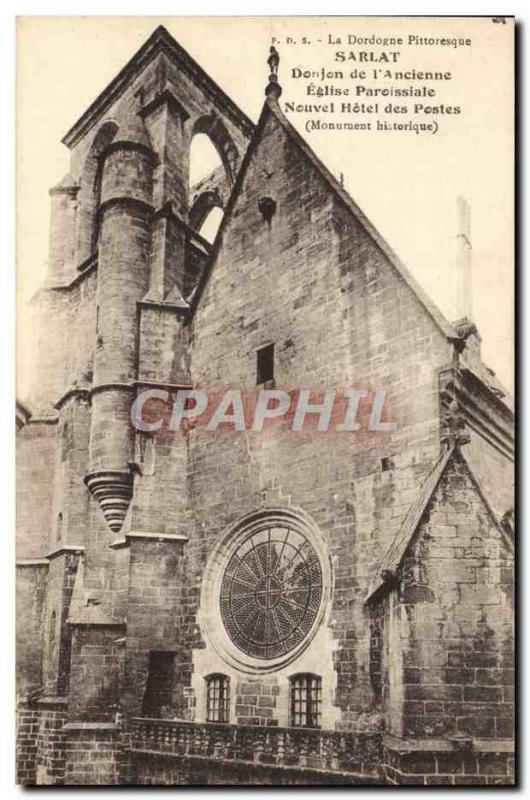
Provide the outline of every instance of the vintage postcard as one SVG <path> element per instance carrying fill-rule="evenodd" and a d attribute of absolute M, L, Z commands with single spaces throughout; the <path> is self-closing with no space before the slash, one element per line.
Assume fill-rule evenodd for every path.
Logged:
<path fill-rule="evenodd" d="M 514 18 L 502 17 L 102 17 L 20 17 L 17 26 L 17 782 L 24 785 L 449 786 L 514 785 L 514 416 L 513 397 L 514 167 Z"/>

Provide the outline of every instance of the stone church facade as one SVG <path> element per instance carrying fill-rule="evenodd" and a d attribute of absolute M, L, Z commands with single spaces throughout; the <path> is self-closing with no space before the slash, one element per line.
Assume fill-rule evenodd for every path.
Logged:
<path fill-rule="evenodd" d="M 513 784 L 513 415 L 505 392 L 480 357 L 480 334 L 468 319 L 449 324 L 337 180 L 330 174 L 281 112 L 279 83 L 273 68 L 259 122 L 255 126 L 163 28 L 158 29 L 63 138 L 72 155 L 70 173 L 50 191 L 52 209 L 48 279 L 36 297 L 35 387 L 29 402 L 17 406 L 18 482 L 17 567 L 17 780 L 24 784 Z M 131 404 L 146 389 L 174 394 L 198 387 L 236 387 L 250 395 L 260 387 L 383 387 L 395 430 L 343 433 L 289 430 L 287 420 L 261 432 L 222 427 L 213 432 L 192 423 L 183 432 L 138 430 L 131 423 Z M 223 167 L 189 190 L 189 151 L 196 133 L 210 136 Z M 214 206 L 224 209 L 223 221 L 212 245 L 200 234 L 201 225 Z"/>

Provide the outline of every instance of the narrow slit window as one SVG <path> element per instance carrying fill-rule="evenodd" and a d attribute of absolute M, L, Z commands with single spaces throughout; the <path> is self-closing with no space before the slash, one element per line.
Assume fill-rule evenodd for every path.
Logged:
<path fill-rule="evenodd" d="M 321 724 L 321 680 L 320 676 L 312 674 L 300 674 L 291 677 L 291 725 L 295 727 L 314 728 L 320 728 Z"/>
<path fill-rule="evenodd" d="M 260 348 L 257 352 L 257 385 L 269 384 L 274 381 L 274 344 L 270 344 Z"/>
<path fill-rule="evenodd" d="M 63 515 L 62 512 L 60 512 L 57 517 L 56 536 L 56 540 L 59 544 L 62 540 L 63 519 Z"/>
<path fill-rule="evenodd" d="M 206 678 L 207 688 L 207 722 L 220 723 L 229 723 L 229 677 L 220 673 Z"/>

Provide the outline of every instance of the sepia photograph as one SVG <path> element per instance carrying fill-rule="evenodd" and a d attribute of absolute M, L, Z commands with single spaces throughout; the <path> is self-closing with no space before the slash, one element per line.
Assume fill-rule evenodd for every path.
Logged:
<path fill-rule="evenodd" d="M 18 16 L 16 32 L 16 702 L 7 691 L 7 715 L 16 716 L 16 782 L 19 786 L 450 787 L 516 786 L 514 537 L 515 17 L 465 16 Z"/>

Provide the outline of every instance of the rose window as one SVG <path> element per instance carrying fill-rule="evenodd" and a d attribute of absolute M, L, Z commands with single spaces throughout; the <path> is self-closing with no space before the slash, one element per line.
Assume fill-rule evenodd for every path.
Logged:
<path fill-rule="evenodd" d="M 231 556 L 221 581 L 220 594 L 221 617 L 229 638 L 243 653 L 259 659 L 273 659 L 287 654 L 301 643 L 310 631 L 317 617 L 322 599 L 322 571 L 319 559 L 313 546 L 301 532 L 287 527 L 266 527 L 250 534 L 241 541 Z"/>

